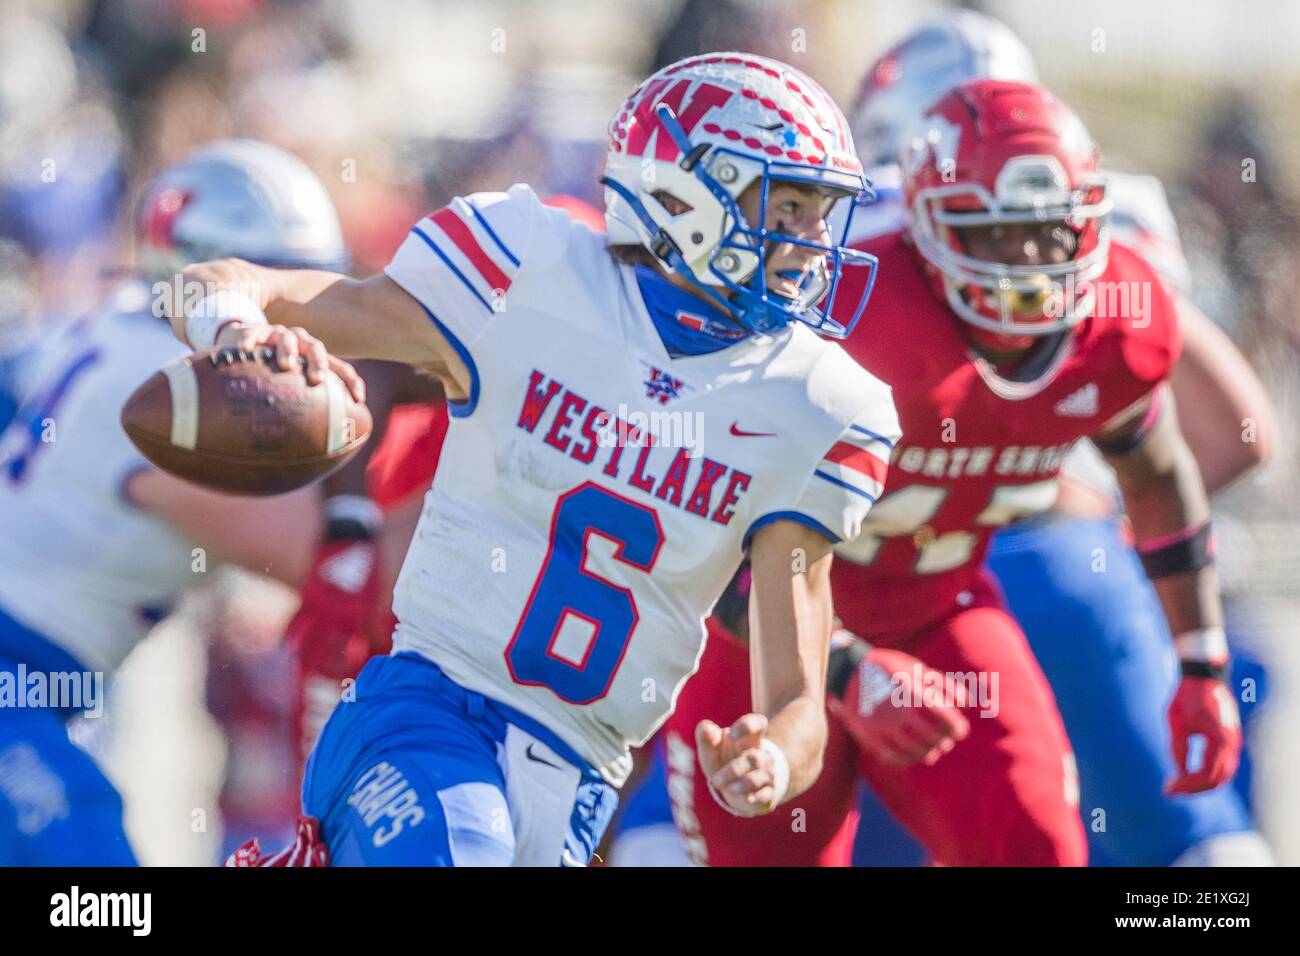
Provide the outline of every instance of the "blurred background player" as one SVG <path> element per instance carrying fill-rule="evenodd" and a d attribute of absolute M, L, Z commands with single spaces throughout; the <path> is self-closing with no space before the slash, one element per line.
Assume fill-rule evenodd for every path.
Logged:
<path fill-rule="evenodd" d="M 160 366 L 184 353 L 157 312 L 158 287 L 186 263 L 219 255 L 240 255 L 277 267 L 295 265 L 342 266 L 346 256 L 333 207 L 320 184 L 300 161 L 279 149 L 249 140 L 211 143 L 155 181 L 138 211 L 140 275 L 122 283 L 104 304 L 42 347 L 29 393 L 0 442 L 0 613 L 0 659 L 5 673 L 110 674 L 187 589 L 204 580 L 209 565 L 228 560 L 295 585 L 305 575 L 318 522 L 314 489 L 263 500 L 220 495 L 175 479 L 148 464 L 122 432 L 117 416 L 130 393 Z M 121 799 L 88 755 L 69 740 L 65 722 L 77 707 L 0 708 L 0 759 L 7 785 L 0 806 L 0 861 L 16 864 L 129 864 L 135 860 L 123 830 Z"/>
<path fill-rule="evenodd" d="M 1048 512 L 1015 524 L 995 538 L 989 562 L 1054 691 L 1079 764 L 1081 808 L 1096 864 L 1167 865 L 1183 859 L 1203 865 L 1267 861 L 1269 855 L 1253 830 L 1240 794 L 1229 788 L 1173 797 L 1164 790 L 1174 771 L 1163 707 L 1175 690 L 1172 642 L 1152 589 L 1125 536 L 1115 477 L 1086 441 L 1065 459 L 1060 496 Z M 1175 300 L 1184 348 L 1170 381 L 1185 435 L 1211 495 L 1262 461 L 1273 444 L 1272 410 L 1257 377 L 1229 340 L 1186 297 L 1189 273 L 1161 184 L 1155 178 L 1106 171 L 1108 197 L 1114 205 L 1109 220 L 1113 240 L 1133 249 L 1155 268 Z M 867 72 L 851 116 L 860 149 L 876 164 L 872 173 L 888 182 L 901 176 L 894 159 L 906 146 L 916 116 L 954 83 L 979 76 L 1033 82 L 1037 74 L 1029 51 L 1004 24 L 973 11 L 956 11 L 922 25 L 880 57 Z M 900 224 L 908 212 L 899 194 L 882 189 L 882 202 L 859 218 L 859 239 Z M 1252 441 L 1241 440 L 1245 420 L 1258 423 Z M 1096 554 L 1108 559 L 1098 571 Z"/>
<path fill-rule="evenodd" d="M 1079 437 L 1092 436 L 1116 473 L 1143 560 L 1177 640 L 1184 673 L 1169 712 L 1176 766 L 1167 787 L 1191 793 L 1225 785 L 1236 768 L 1240 738 L 1235 702 L 1223 682 L 1227 654 L 1209 544 L 1209 511 L 1194 461 L 1179 432 L 1173 402 L 1162 386 L 1180 350 L 1174 308 L 1149 266 L 1122 246 L 1110 244 L 1105 219 L 1109 209 L 1094 147 L 1078 118 L 1056 98 L 1029 84 L 977 79 L 943 95 L 914 127 L 902 163 L 908 227 L 862 244 L 883 258 L 876 319 L 849 343 L 855 357 L 894 380 L 905 433 L 882 501 L 862 537 L 840 549 L 848 559 L 836 575 L 837 612 L 870 643 L 908 650 L 937 671 L 978 677 L 982 699 L 969 736 L 931 766 L 914 764 L 901 772 L 868 746 L 863 768 L 879 796 L 941 862 L 1081 864 L 1085 859 L 1073 757 L 1049 689 L 994 584 L 980 568 L 993 529 L 1051 507 L 1064 454 Z M 895 337 L 908 300 L 920 307 L 905 332 L 927 337 L 925 348 L 885 353 L 875 336 Z M 1191 736 L 1205 737 L 1203 767 L 1186 758 Z M 1142 299 L 1117 305 L 1114 289 L 1142 289 Z"/>

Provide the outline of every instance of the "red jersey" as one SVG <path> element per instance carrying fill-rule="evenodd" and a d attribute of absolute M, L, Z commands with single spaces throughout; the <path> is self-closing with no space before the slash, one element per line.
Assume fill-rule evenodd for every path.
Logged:
<path fill-rule="evenodd" d="M 382 440 L 367 466 L 367 478 L 370 495 L 385 511 L 389 511 L 414 494 L 427 492 L 432 482 L 449 422 L 446 402 L 438 402 L 396 406 L 392 411 Z"/>
<path fill-rule="evenodd" d="M 1112 245 L 1108 267 L 1096 283 L 1097 301 L 1093 316 L 1073 328 L 1031 381 L 1000 376 L 966 345 L 960 320 L 936 294 L 920 259 L 900 231 L 859 244 L 879 258 L 879 276 L 868 309 L 844 347 L 861 365 L 892 386 L 903 434 L 893 451 L 884 492 L 871 511 L 857 540 L 839 545 L 832 578 L 836 610 L 846 628 L 875 643 L 893 643 L 967 604 L 993 532 L 1012 520 L 1046 510 L 1055 502 L 1061 461 L 1075 441 L 1102 432 L 1108 422 L 1150 393 L 1170 372 L 1181 348 L 1173 304 L 1153 269 L 1129 249 Z"/>
<path fill-rule="evenodd" d="M 696 755 L 695 728 L 701 719 L 711 719 L 725 727 L 752 710 L 748 647 L 711 617 L 708 622 L 708 640 L 697 671 L 682 688 L 673 712 L 663 726 L 669 794 L 675 819 L 689 857 L 699 866 L 849 866 L 858 819 L 856 786 L 858 759 L 857 749 L 838 719 L 828 716 L 829 735 L 822 773 L 809 790 L 768 814 L 751 818 L 734 817 L 712 798 Z"/>

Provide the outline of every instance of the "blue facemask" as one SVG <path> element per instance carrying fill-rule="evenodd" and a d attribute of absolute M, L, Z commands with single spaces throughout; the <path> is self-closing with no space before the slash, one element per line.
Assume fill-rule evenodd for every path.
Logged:
<path fill-rule="evenodd" d="M 752 158 L 726 148 L 692 144 L 669 106 L 661 103 L 656 112 L 660 122 L 682 153 L 681 168 L 695 175 L 726 210 L 731 227 L 723 237 L 708 268 L 722 287 L 705 283 L 695 275 L 674 243 L 663 233 L 638 198 L 622 185 L 604 176 L 599 181 L 619 194 L 656 239 L 649 249 L 666 267 L 681 276 L 717 303 L 717 307 L 731 318 L 731 327 L 740 327 L 746 334 L 774 332 L 792 321 L 803 322 L 829 338 L 846 338 L 861 315 L 876 279 L 876 257 L 835 243 L 824 245 L 748 226 L 736 203 L 727 190 L 708 173 L 701 161 L 708 153 L 733 154 L 749 162 Z M 806 299 L 821 297 L 821 303 L 806 302 L 801 304 L 770 292 L 766 287 L 766 248 L 772 240 L 814 249 L 825 255 L 828 279 L 824 294 L 810 289 Z M 819 171 L 800 164 L 763 161 L 759 222 L 767 222 L 767 202 L 770 183 L 780 180 L 816 185 Z M 860 265 L 871 269 L 862 296 L 851 310 L 833 308 L 844 266 Z M 757 256 L 758 264 L 746 281 L 735 281 L 718 269 L 714 262 L 732 249 Z M 860 192 L 854 199 L 854 205 L 874 201 L 875 195 L 863 177 Z M 841 231 L 847 236 L 852 216 L 852 207 Z M 838 321 L 832 313 L 842 314 Z"/>

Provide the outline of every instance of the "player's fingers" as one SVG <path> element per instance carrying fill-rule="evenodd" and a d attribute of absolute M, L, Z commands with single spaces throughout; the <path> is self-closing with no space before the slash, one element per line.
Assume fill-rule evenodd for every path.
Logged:
<path fill-rule="evenodd" d="M 305 358 L 305 374 L 308 382 L 313 385 L 323 383 L 325 373 L 330 366 L 329 361 L 330 357 L 326 351 L 324 344 L 301 328 L 295 328 L 290 331 L 296 337 L 300 354 Z"/>
<path fill-rule="evenodd" d="M 721 726 L 710 720 L 702 720 L 697 724 L 695 733 L 696 739 L 697 751 L 702 769 L 709 776 L 716 772 L 721 764 L 720 750 L 723 737 L 723 732 Z"/>
<path fill-rule="evenodd" d="M 742 715 L 728 729 L 729 735 L 737 751 L 744 750 L 758 746 L 767 729 L 768 721 L 764 715 L 753 713 Z"/>
<path fill-rule="evenodd" d="M 294 368 L 300 354 L 298 338 L 283 327 L 277 326 L 270 341 L 274 346 L 277 365 L 282 370 L 290 370 Z"/>
<path fill-rule="evenodd" d="M 756 769 L 745 773 L 726 785 L 724 789 L 726 793 L 736 798 L 743 798 L 756 793 L 765 788 L 770 788 L 773 784 L 772 774 L 767 769 Z"/>
<path fill-rule="evenodd" d="M 900 759 L 906 761 L 901 765 L 908 766 L 923 762 L 927 756 L 937 745 L 938 741 L 933 738 L 928 730 L 918 730 L 915 724 L 900 724 L 891 734 L 889 740 L 891 746 Z"/>
<path fill-rule="evenodd" d="M 963 739 L 970 733 L 970 722 L 957 708 L 943 706 L 934 708 L 925 708 L 922 713 L 925 720 L 936 730 L 940 737 L 950 737 L 955 740 Z"/>
<path fill-rule="evenodd" d="M 926 766 L 933 766 L 946 754 L 951 751 L 951 743 L 950 739 L 928 751 L 920 762 Z"/>
<path fill-rule="evenodd" d="M 930 746 L 921 745 L 918 749 L 923 750 L 914 760 L 914 764 L 921 764 L 927 766 L 932 766 L 940 760 L 946 753 L 950 752 L 953 743 L 951 737 L 945 737 Z"/>
<path fill-rule="evenodd" d="M 328 356 L 328 366 L 344 383 L 356 402 L 364 404 L 366 397 L 366 386 L 364 380 L 352 365 L 333 356 Z"/>
<path fill-rule="evenodd" d="M 236 347 L 241 351 L 250 352 L 254 350 L 259 344 L 259 329 L 262 327 L 255 326 L 251 327 L 241 327 L 239 330 L 239 336 L 236 343 Z M 220 346 L 225 335 L 224 331 L 218 338 L 217 346 Z"/>
<path fill-rule="evenodd" d="M 890 766 L 899 767 L 909 766 L 914 762 L 912 758 L 908 756 L 904 749 L 900 749 L 897 743 L 891 735 L 881 735 L 872 741 L 869 750 L 870 755 L 879 762 Z"/>
<path fill-rule="evenodd" d="M 1199 793 L 1213 788 L 1213 784 L 1206 769 L 1193 773 L 1187 773 L 1181 774 L 1165 788 L 1166 795 L 1187 794 Z"/>
<path fill-rule="evenodd" d="M 1208 735 L 1203 765 L 1211 782 L 1211 787 L 1219 786 L 1232 777 L 1236 770 L 1237 758 L 1237 750 L 1221 737 Z"/>
<path fill-rule="evenodd" d="M 1187 736 L 1175 728 L 1171 740 L 1171 746 L 1173 753 L 1175 763 L 1180 775 L 1184 773 L 1187 765 L 1188 749 L 1188 743 Z"/>
<path fill-rule="evenodd" d="M 771 772 L 771 756 L 758 748 L 749 748 L 730 760 L 710 777 L 711 784 L 717 789 L 722 790 L 735 781 L 755 771 Z"/>

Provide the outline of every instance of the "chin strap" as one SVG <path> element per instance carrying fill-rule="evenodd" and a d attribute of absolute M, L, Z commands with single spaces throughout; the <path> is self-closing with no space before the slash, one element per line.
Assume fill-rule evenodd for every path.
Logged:
<path fill-rule="evenodd" d="M 730 301 L 715 289 L 700 281 L 686 262 L 678 246 L 653 219 L 638 198 L 621 184 L 605 176 L 600 176 L 598 182 L 617 193 L 628 205 L 638 217 L 652 238 L 649 251 L 667 268 L 691 282 L 696 288 L 710 297 L 726 313 L 739 319 L 738 311 Z"/>

